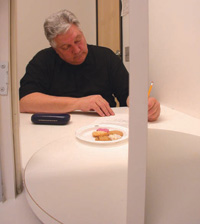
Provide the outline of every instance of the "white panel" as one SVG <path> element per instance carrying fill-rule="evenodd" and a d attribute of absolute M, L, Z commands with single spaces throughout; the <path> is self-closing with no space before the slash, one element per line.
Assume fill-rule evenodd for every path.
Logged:
<path fill-rule="evenodd" d="M 8 89 L 8 94 L 0 97 L 0 159 L 2 171 L 3 189 L 4 199 L 15 198 L 15 180 L 14 161 L 13 138 L 12 119 L 11 96 L 11 87 L 9 84 Z M 9 26 L 10 24 L 9 18 L 10 14 L 9 3 L 11 1 L 5 0 L 0 0 L 0 25 L 1 29 L 0 42 L 0 61 L 9 62 L 10 40 Z"/>
<path fill-rule="evenodd" d="M 200 65 L 199 61 L 200 55 L 200 1 L 196 0 L 151 0 L 149 3 L 149 19 L 150 29 L 149 27 L 150 35 L 150 76 L 153 81 L 154 79 L 154 87 L 152 93 L 154 95 L 161 101 L 161 103 L 174 108 L 190 115 L 200 118 L 200 102 L 199 98 L 200 94 Z"/>
<path fill-rule="evenodd" d="M 135 0 L 130 2 L 130 109 L 129 128 L 130 132 L 129 145 L 129 152 L 128 175 L 128 191 L 127 214 L 127 224 L 144 224 L 145 206 L 146 163 L 147 135 L 147 112 L 148 70 L 148 0 Z"/>

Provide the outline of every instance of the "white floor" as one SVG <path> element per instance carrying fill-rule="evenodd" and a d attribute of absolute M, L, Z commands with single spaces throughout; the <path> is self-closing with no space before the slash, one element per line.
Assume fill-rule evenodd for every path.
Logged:
<path fill-rule="evenodd" d="M 25 192 L 23 192 L 15 199 L 11 199 L 6 201 L 2 203 L 0 203 L 0 224 L 42 224 L 42 223 L 35 215 L 32 211 L 28 204 L 28 203 L 25 197 Z"/>

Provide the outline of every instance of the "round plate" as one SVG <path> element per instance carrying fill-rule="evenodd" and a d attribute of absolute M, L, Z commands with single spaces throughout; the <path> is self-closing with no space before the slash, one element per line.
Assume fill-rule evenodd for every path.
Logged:
<path fill-rule="evenodd" d="M 116 125 L 100 124 L 98 125 L 91 125 L 82 127 L 76 131 L 76 137 L 81 140 L 92 143 L 102 144 L 102 143 L 104 144 L 120 142 L 128 138 L 128 128 Z M 120 139 L 108 141 L 95 141 L 95 139 L 92 135 L 92 132 L 96 131 L 99 128 L 105 128 L 109 129 L 109 131 L 115 130 L 119 130 L 119 131 L 123 132 L 123 135 Z"/>

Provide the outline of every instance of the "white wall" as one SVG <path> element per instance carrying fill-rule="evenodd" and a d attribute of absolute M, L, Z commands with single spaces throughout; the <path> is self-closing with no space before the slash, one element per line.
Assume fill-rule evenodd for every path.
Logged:
<path fill-rule="evenodd" d="M 14 161 L 13 141 L 12 126 L 12 122 L 11 89 L 11 83 L 10 70 L 8 71 L 9 75 L 8 94 L 6 95 L 0 96 L 0 164 L 2 172 L 3 189 L 4 199 L 7 199 L 15 197 L 15 175 L 14 168 L 15 170 Z M 9 43 L 10 38 L 9 27 L 10 20 L 9 19 L 9 8 L 10 4 L 8 0 L 0 0 L 0 25 L 1 29 L 0 40 L 0 62 L 6 62 L 10 65 L 10 57 L 9 52 L 10 48 Z"/>
<path fill-rule="evenodd" d="M 129 128 L 129 140 L 128 163 L 128 183 L 127 206 L 127 224 L 144 224 L 145 216 L 144 218 L 145 210 L 145 199 L 146 177 L 146 162 L 147 140 L 147 109 L 148 69 L 148 32 L 148 0 L 135 0 L 130 2 L 130 74 L 130 93 Z"/>
<path fill-rule="evenodd" d="M 58 11 L 62 9 L 67 9 L 71 11 L 76 15 L 80 22 L 81 27 L 84 33 L 88 43 L 92 44 L 96 44 L 96 1 L 94 0 L 45 0 L 16 0 L 17 14 L 17 55 L 18 75 L 19 79 L 23 76 L 25 72 L 25 68 L 27 64 L 38 51 L 44 48 L 49 47 L 49 44 L 44 34 L 43 27 L 44 20 L 51 14 Z"/>
<path fill-rule="evenodd" d="M 200 59 L 200 0 L 149 0 L 149 42 L 150 48 L 149 52 L 150 74 L 150 80 L 154 80 L 155 84 L 152 91 L 152 95 L 156 96 L 160 100 L 162 104 L 166 105 L 198 118 L 200 118 Z"/>
<path fill-rule="evenodd" d="M 199 101 L 200 93 L 200 64 L 199 60 L 200 56 L 200 0 L 149 0 L 149 81 L 154 80 L 154 86 L 151 95 L 157 98 L 162 104 L 170 107 L 195 117 L 200 118 L 200 99 Z M 129 15 L 124 17 L 123 25 L 126 35 L 127 25 L 129 21 Z M 125 40 L 124 47 L 128 45 L 128 40 L 126 36 L 124 42 Z M 129 69 L 129 63 L 125 62 L 126 67 Z"/>

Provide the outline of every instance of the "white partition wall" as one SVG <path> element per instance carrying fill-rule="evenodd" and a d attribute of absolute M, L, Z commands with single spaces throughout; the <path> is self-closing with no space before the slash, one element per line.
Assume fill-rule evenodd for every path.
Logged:
<path fill-rule="evenodd" d="M 129 150 L 128 173 L 128 183 L 127 218 L 127 224 L 144 224 L 145 208 L 145 198 L 146 176 L 146 160 L 147 138 L 147 101 L 148 79 L 148 0 L 133 0 L 129 2 L 130 4 L 130 107 L 129 130 Z"/>
<path fill-rule="evenodd" d="M 200 52 L 200 0 L 151 0 L 149 3 L 149 49 L 150 57 L 149 70 L 151 79 L 154 80 L 154 87 L 151 94 L 160 100 L 162 104 L 193 116 L 200 118 L 200 103 L 199 99 L 200 93 L 200 68 L 199 64 Z"/>
<path fill-rule="evenodd" d="M 6 92 L 2 96 L 0 93 L 0 164 L 2 173 L 3 193 L 4 199 L 15 198 L 15 182 L 14 159 L 13 140 L 12 117 L 11 94 L 11 90 L 10 69 L 8 72 L 9 76 L 8 77 L 8 88 Z M 9 68 L 10 61 L 10 57 L 9 53 L 10 49 L 10 29 L 9 31 L 10 23 L 10 1 L 6 0 L 0 0 L 0 25 L 1 29 L 0 40 L 0 62 L 5 62 Z"/>

